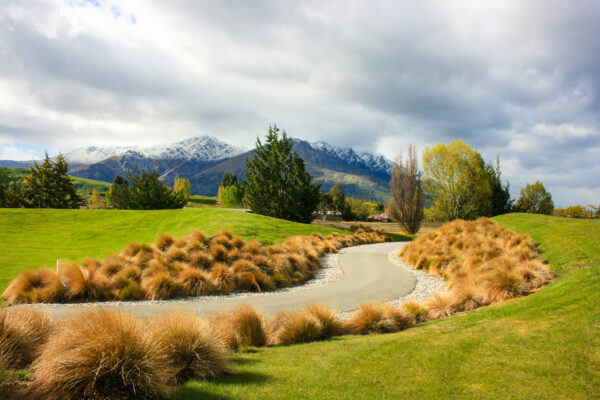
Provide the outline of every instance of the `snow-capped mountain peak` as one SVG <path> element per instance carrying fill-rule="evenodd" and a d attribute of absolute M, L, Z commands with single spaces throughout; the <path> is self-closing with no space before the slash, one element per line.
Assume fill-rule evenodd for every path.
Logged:
<path fill-rule="evenodd" d="M 201 136 L 186 139 L 180 142 L 168 145 L 159 145 L 148 147 L 137 146 L 121 147 L 104 147 L 92 146 L 85 148 L 78 148 L 64 155 L 70 164 L 90 164 L 97 163 L 112 157 L 127 154 L 132 156 L 143 157 L 154 159 L 166 159 L 196 161 L 216 161 L 232 157 L 245 152 L 246 150 L 240 147 L 230 145 L 215 138 L 210 136 Z"/>
<path fill-rule="evenodd" d="M 349 147 L 337 147 L 322 141 L 317 141 L 315 142 L 309 142 L 309 144 L 313 149 L 320 150 L 349 163 L 363 166 L 374 172 L 384 172 L 390 174 L 393 163 L 382 155 L 377 155 L 367 152 L 358 152 Z"/>

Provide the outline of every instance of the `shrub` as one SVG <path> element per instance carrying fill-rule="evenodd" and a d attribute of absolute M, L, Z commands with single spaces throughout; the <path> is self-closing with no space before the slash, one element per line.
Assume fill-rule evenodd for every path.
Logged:
<path fill-rule="evenodd" d="M 173 368 L 176 372 L 176 382 L 180 383 L 192 378 L 211 378 L 231 371 L 226 353 L 218 337 L 208 323 L 191 314 L 177 313 L 171 315 L 155 317 L 149 321 L 154 341 L 162 347 L 164 352 L 168 354 Z"/>
<path fill-rule="evenodd" d="M 414 301 L 407 301 L 402 305 L 401 309 L 409 315 L 414 317 L 416 324 L 420 323 L 425 322 L 429 319 L 429 312 L 427 308 L 418 303 Z"/>
<path fill-rule="evenodd" d="M 157 398 L 169 395 L 173 389 L 171 385 L 176 373 L 171 363 L 171 357 L 136 320 L 119 312 L 99 309 L 74 316 L 64 324 L 62 330 L 52 336 L 33 365 L 33 378 L 29 393 L 32 398 L 45 399 L 112 399 Z"/>

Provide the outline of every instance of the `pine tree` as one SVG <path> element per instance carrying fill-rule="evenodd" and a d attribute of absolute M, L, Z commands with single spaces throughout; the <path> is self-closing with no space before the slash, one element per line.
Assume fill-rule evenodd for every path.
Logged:
<path fill-rule="evenodd" d="M 187 202 L 182 192 L 176 192 L 159 180 L 159 175 L 156 169 L 151 172 L 140 170 L 136 166 L 136 174 L 128 173 L 128 182 L 120 176 L 115 177 L 109 196 L 111 203 L 114 208 L 140 210 L 163 209 L 173 209 L 182 208 Z"/>
<path fill-rule="evenodd" d="M 487 171 L 491 191 L 488 216 L 494 216 L 504 214 L 512 211 L 514 202 L 510 196 L 510 187 L 508 181 L 505 186 L 502 183 L 499 157 L 496 158 L 496 166 L 494 167 L 490 164 L 486 164 L 486 173 Z"/>
<path fill-rule="evenodd" d="M 72 178 L 67 175 L 68 169 L 68 165 L 64 156 L 60 154 L 56 157 L 56 161 L 52 161 L 46 151 L 45 158 L 40 166 L 35 160 L 30 167 L 30 175 L 24 177 L 25 193 L 25 197 L 29 206 L 36 208 L 78 208 L 86 204 L 85 200 L 77 194 Z"/>
<path fill-rule="evenodd" d="M 257 145 L 253 160 L 246 159 L 247 172 L 245 174 L 247 181 L 245 188 L 246 197 L 249 207 L 256 213 L 294 221 L 307 223 L 311 221 L 320 199 L 320 185 L 312 182 L 312 178 L 305 170 L 304 160 L 292 151 L 293 142 L 284 131 L 280 140 L 278 126 L 271 126 L 269 131 L 265 145 L 257 137 Z"/>
<path fill-rule="evenodd" d="M 21 178 L 16 176 L 11 175 L 8 168 L 4 167 L 0 169 L 0 208 L 15 208 L 24 207 L 26 204 L 24 196 L 24 186 Z"/>

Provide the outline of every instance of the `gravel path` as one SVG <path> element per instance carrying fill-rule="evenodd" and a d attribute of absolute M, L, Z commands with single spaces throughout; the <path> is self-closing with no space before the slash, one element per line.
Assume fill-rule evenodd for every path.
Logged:
<path fill-rule="evenodd" d="M 142 317 L 166 312 L 181 311 L 188 311 L 200 314 L 210 314 L 231 309 L 243 304 L 249 304 L 269 313 L 299 309 L 308 302 L 319 302 L 347 314 L 361 304 L 370 301 L 385 301 L 397 305 L 409 300 L 423 301 L 437 291 L 443 291 L 445 286 L 442 280 L 412 269 L 397 258 L 397 253 L 405 243 L 394 242 L 351 247 L 343 249 L 337 254 L 333 254 L 322 258 L 323 267 L 319 270 L 314 278 L 301 286 L 286 288 L 275 291 L 262 293 L 240 293 L 231 295 L 209 296 L 157 301 L 103 302 L 68 304 L 40 304 L 31 306 L 42 308 L 55 317 L 62 318 L 93 307 L 117 308 Z"/>

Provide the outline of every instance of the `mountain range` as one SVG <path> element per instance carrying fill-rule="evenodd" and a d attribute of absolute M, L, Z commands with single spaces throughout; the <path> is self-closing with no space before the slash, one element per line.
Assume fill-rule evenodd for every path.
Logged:
<path fill-rule="evenodd" d="M 69 167 L 69 173 L 74 176 L 108 182 L 112 182 L 116 175 L 126 176 L 129 170 L 135 170 L 136 166 L 148 170 L 156 168 L 163 182 L 172 185 L 176 177 L 186 178 L 190 181 L 193 194 L 215 196 L 222 177 L 225 172 L 232 172 L 242 179 L 246 166 L 246 158 L 253 159 L 254 151 L 231 145 L 210 136 L 200 136 L 165 146 L 97 147 L 78 148 L 65 154 Z M 358 152 L 348 147 L 344 148 L 336 147 L 321 141 L 314 143 L 294 138 L 293 149 L 304 159 L 307 170 L 322 187 L 325 192 L 339 182 L 347 196 L 386 201 L 389 197 L 389 182 L 392 163 L 383 156 L 365 152 Z M 0 165 L 15 167 L 29 166 L 29 162 L 2 160 Z"/>

